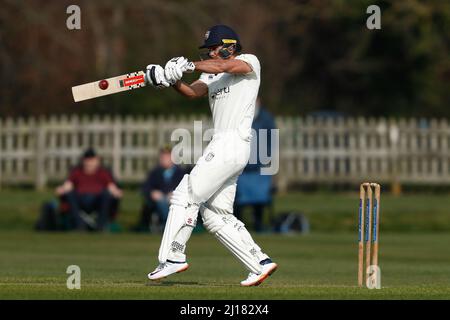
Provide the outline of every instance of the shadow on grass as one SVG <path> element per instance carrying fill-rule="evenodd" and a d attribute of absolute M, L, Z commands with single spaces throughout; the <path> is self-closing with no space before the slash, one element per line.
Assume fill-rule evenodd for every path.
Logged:
<path fill-rule="evenodd" d="M 147 281 L 146 286 L 190 286 L 194 285 L 197 286 L 202 285 L 204 286 L 208 284 L 204 284 L 194 281 L 151 281 L 153 282 L 148 282 Z"/>
<path fill-rule="evenodd" d="M 167 281 L 162 280 L 158 281 L 147 282 L 144 286 L 153 287 L 162 287 L 183 286 L 193 286 L 222 287 L 228 287 L 232 285 L 233 284 L 226 283 L 218 284 L 216 283 L 212 285 L 211 283 L 203 283 L 195 281 Z"/>

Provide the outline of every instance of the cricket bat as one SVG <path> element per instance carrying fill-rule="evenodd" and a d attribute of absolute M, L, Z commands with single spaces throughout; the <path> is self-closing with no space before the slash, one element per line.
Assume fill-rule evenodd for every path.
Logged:
<path fill-rule="evenodd" d="M 119 76 L 101 80 L 80 85 L 72 87 L 72 91 L 73 97 L 75 102 L 86 100 L 125 91 L 141 88 L 146 86 L 146 81 L 145 72 L 141 71 L 126 74 Z"/>

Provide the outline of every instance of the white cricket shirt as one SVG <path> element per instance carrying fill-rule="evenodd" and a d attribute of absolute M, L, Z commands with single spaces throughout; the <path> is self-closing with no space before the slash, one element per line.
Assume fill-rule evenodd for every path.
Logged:
<path fill-rule="evenodd" d="M 246 74 L 234 74 L 226 73 L 214 74 L 202 73 L 199 80 L 205 83 L 208 87 L 209 102 L 213 118 L 214 128 L 216 132 L 233 131 L 237 130 L 240 136 L 244 139 L 250 139 L 251 135 L 251 127 L 255 110 L 255 104 L 258 94 L 260 83 L 260 64 L 258 58 L 254 55 L 248 54 L 237 55 L 235 59 L 243 60 L 251 66 L 252 71 Z"/>

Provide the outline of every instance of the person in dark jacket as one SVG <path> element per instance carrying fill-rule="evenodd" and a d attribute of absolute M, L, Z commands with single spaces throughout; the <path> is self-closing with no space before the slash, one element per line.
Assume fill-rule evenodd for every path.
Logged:
<path fill-rule="evenodd" d="M 169 200 L 172 193 L 180 182 L 186 172 L 180 167 L 174 164 L 171 157 L 171 147 L 165 147 L 160 150 L 158 165 L 149 172 L 142 188 L 142 193 L 144 200 L 144 204 L 141 217 L 139 224 L 134 229 L 138 231 L 148 231 L 150 227 L 152 214 L 156 213 L 159 219 L 159 224 L 162 228 L 166 222 L 170 205 Z"/>

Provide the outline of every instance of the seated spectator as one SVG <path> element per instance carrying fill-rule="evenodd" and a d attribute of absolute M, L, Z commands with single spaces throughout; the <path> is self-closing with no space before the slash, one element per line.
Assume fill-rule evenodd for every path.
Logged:
<path fill-rule="evenodd" d="M 82 160 L 80 165 L 72 169 L 67 180 L 60 186 L 56 188 L 56 193 L 60 198 L 69 216 L 69 229 L 83 230 L 92 229 L 102 231 L 107 229 L 117 209 L 119 200 L 123 194 L 114 180 L 110 171 L 105 168 L 101 165 L 101 161 L 93 149 L 88 149 L 83 155 Z M 97 213 L 96 220 L 92 216 L 93 211 Z"/>
<path fill-rule="evenodd" d="M 252 148 L 251 152 L 257 154 L 256 163 L 250 163 L 245 167 L 243 172 L 238 179 L 237 184 L 236 198 L 234 208 L 234 213 L 237 218 L 241 220 L 244 208 L 249 207 L 253 208 L 254 228 L 256 232 L 263 232 L 263 216 L 265 207 L 272 206 L 272 196 L 274 189 L 271 175 L 261 175 L 260 169 L 264 166 L 261 162 L 259 152 L 261 145 L 264 141 L 260 140 L 259 129 L 266 129 L 267 133 L 266 144 L 267 156 L 271 157 L 271 130 L 276 128 L 273 116 L 261 106 L 259 97 L 257 100 L 254 119 L 251 127 L 256 131 L 256 136 L 252 138 L 257 140 L 255 145 L 252 142 L 252 146 L 256 145 L 256 151 Z"/>
<path fill-rule="evenodd" d="M 165 147 L 160 150 L 159 159 L 159 164 L 149 172 L 146 180 L 143 185 L 142 190 L 144 201 L 144 203 L 140 220 L 138 224 L 134 229 L 136 231 L 149 231 L 152 223 L 152 218 L 153 212 L 157 214 L 159 224 L 160 228 L 163 228 L 166 222 L 169 211 L 170 202 L 169 201 L 170 196 L 184 176 L 185 172 L 182 168 L 174 164 L 171 157 L 171 147 Z"/>

